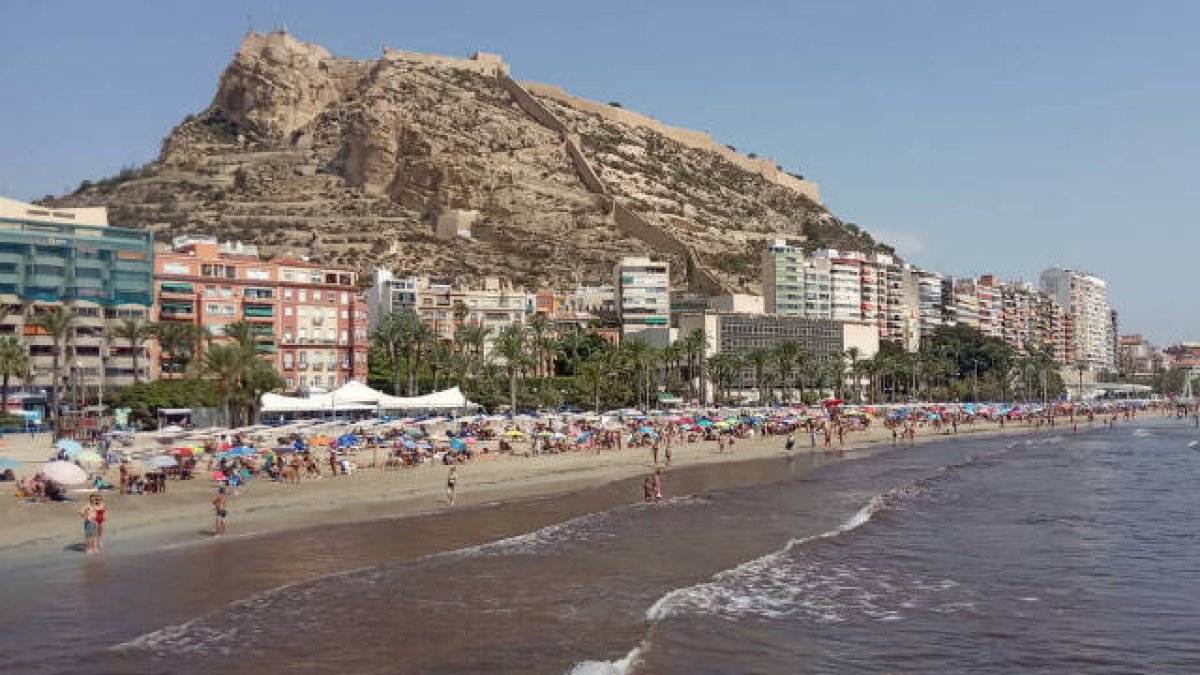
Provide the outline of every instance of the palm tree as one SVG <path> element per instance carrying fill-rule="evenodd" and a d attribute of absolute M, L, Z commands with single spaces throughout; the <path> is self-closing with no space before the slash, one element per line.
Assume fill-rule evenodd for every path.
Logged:
<path fill-rule="evenodd" d="M 415 396 L 419 394 L 419 386 L 418 377 L 422 360 L 430 345 L 435 339 L 434 333 L 427 325 L 418 320 L 415 324 L 409 324 L 407 331 L 409 345 L 406 360 L 408 364 L 408 396 Z"/>
<path fill-rule="evenodd" d="M 140 370 L 139 363 L 141 348 L 147 340 L 155 335 L 155 331 L 152 325 L 137 317 L 124 317 L 108 327 L 109 334 L 114 338 L 128 341 L 132 353 L 133 375 L 135 384 L 140 382 Z"/>
<path fill-rule="evenodd" d="M 217 389 L 221 402 L 226 423 L 233 426 L 234 396 L 241 380 L 249 368 L 251 361 L 242 347 L 235 344 L 211 345 L 201 356 L 196 365 L 199 375 L 215 380 Z"/>
<path fill-rule="evenodd" d="M 452 362 L 455 356 L 451 345 L 442 339 L 434 343 L 430 349 L 428 355 L 428 365 L 433 382 L 433 390 L 438 392 L 440 383 L 439 374 L 449 369 L 453 366 Z"/>
<path fill-rule="evenodd" d="M 73 326 L 78 318 L 73 311 L 64 307 L 55 307 L 36 313 L 33 319 L 33 323 L 50 335 L 53 343 L 52 360 L 52 382 L 50 407 L 52 416 L 57 420 L 59 413 L 59 403 L 61 395 L 62 377 L 62 360 L 65 343 L 69 343 L 73 336 Z"/>
<path fill-rule="evenodd" d="M 704 354 L 709 345 L 708 338 L 703 328 L 696 328 L 682 339 L 684 344 L 684 349 L 687 355 L 689 391 L 689 396 L 694 399 L 699 398 L 703 404 L 704 394 Z M 699 366 L 699 381 L 698 386 L 699 392 L 697 392 L 697 366 Z"/>
<path fill-rule="evenodd" d="M 10 377 L 22 377 L 28 372 L 29 360 L 23 344 L 14 336 L 2 336 L 0 340 L 0 385 L 0 414 L 7 413 L 7 408 L 9 388 Z"/>
<path fill-rule="evenodd" d="M 558 349 L 572 374 L 576 374 L 577 369 L 582 360 L 581 352 L 588 346 L 588 340 L 586 334 L 576 326 L 560 334 L 558 342 Z"/>
<path fill-rule="evenodd" d="M 188 366 L 204 339 L 205 333 L 203 327 L 195 324 L 180 322 L 160 322 L 152 327 L 162 351 L 169 359 L 183 362 L 184 369 Z"/>
<path fill-rule="evenodd" d="M 532 339 L 533 357 L 535 365 L 534 370 L 534 376 L 539 377 L 543 375 L 542 368 L 544 364 L 545 358 L 542 341 L 551 328 L 549 320 L 543 315 L 536 314 L 529 319 L 527 327 Z"/>
<path fill-rule="evenodd" d="M 372 332 L 372 340 L 379 344 L 387 355 L 391 368 L 393 395 L 401 396 L 401 367 L 407 351 L 412 320 L 406 315 L 410 313 L 415 314 L 411 309 L 403 312 L 393 313 L 385 316 Z"/>
<path fill-rule="evenodd" d="M 231 338 L 236 345 L 250 356 L 256 356 L 258 351 L 257 340 L 259 330 L 255 324 L 247 321 L 240 321 L 228 324 L 224 327 L 224 336 Z"/>
<path fill-rule="evenodd" d="M 638 337 L 630 337 L 622 342 L 620 348 L 623 357 L 626 362 L 635 371 L 638 382 L 636 389 L 638 393 L 638 405 L 644 409 L 649 409 L 649 371 L 657 357 L 655 348 L 642 338 Z"/>
<path fill-rule="evenodd" d="M 765 347 L 756 347 L 746 352 L 744 356 L 745 361 L 753 366 L 754 372 L 755 385 L 757 390 L 759 405 L 766 405 L 768 397 L 765 390 L 766 374 L 767 365 L 772 360 L 772 353 L 770 349 Z"/>
<path fill-rule="evenodd" d="M 721 352 L 705 359 L 705 366 L 712 375 L 716 386 L 716 393 L 715 400 L 719 403 L 725 400 L 734 381 L 744 364 L 741 358 L 730 352 Z"/>
<path fill-rule="evenodd" d="M 599 414 L 600 408 L 600 384 L 604 375 L 609 371 L 600 352 L 593 352 L 587 359 L 580 363 L 577 369 L 577 374 L 586 378 L 590 384 L 593 398 L 595 412 Z"/>
<path fill-rule="evenodd" d="M 497 335 L 494 345 L 494 352 L 505 360 L 505 365 L 509 380 L 510 406 L 510 417 L 515 417 L 517 406 L 516 402 L 518 377 L 523 367 L 529 364 L 529 357 L 526 346 L 526 332 L 520 324 L 509 324 L 501 329 Z"/>
<path fill-rule="evenodd" d="M 664 379 L 664 385 L 669 389 L 673 389 L 678 378 L 680 362 L 686 357 L 686 347 L 682 340 L 676 340 L 663 349 L 661 354 L 664 365 L 666 369 L 666 376 Z"/>
<path fill-rule="evenodd" d="M 488 337 L 492 334 L 492 328 L 483 326 L 477 323 L 468 323 L 461 326 L 456 332 L 458 339 L 464 348 L 464 352 L 471 356 L 472 373 L 478 377 L 484 363 L 485 349 Z"/>
<path fill-rule="evenodd" d="M 559 353 L 559 343 L 558 339 L 551 335 L 546 335 L 540 340 L 539 345 L 541 357 L 544 367 L 544 377 L 550 377 L 554 375 L 556 355 Z"/>
<path fill-rule="evenodd" d="M 849 371 L 853 380 L 854 389 L 856 393 L 857 402 L 862 402 L 861 381 L 862 369 L 860 365 L 861 351 L 858 347 L 851 347 L 845 351 L 845 356 L 848 362 Z"/>
<path fill-rule="evenodd" d="M 777 344 L 774 349 L 774 356 L 780 380 L 781 390 L 781 398 L 786 405 L 791 402 L 791 388 L 796 372 L 803 362 L 807 360 L 807 353 L 802 344 L 794 340 L 789 340 Z M 803 390 L 800 395 L 803 397 Z"/>

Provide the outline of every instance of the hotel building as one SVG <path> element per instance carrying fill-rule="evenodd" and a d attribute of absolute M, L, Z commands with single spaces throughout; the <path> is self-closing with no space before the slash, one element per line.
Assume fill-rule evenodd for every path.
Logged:
<path fill-rule="evenodd" d="M 666 344 L 669 340 L 670 302 L 670 271 L 668 262 L 652 260 L 646 257 L 625 257 L 614 268 L 618 320 L 622 327 L 623 338 L 639 333 L 653 344 Z"/>

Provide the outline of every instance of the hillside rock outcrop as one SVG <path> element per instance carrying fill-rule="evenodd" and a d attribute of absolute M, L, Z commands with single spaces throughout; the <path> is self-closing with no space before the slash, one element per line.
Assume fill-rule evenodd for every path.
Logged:
<path fill-rule="evenodd" d="M 671 259 L 680 284 L 702 275 L 708 287 L 754 291 L 758 288 L 758 249 L 767 237 L 807 238 L 807 245 L 881 249 L 868 235 L 838 220 L 794 177 L 771 172 L 774 164 L 713 147 L 708 136 L 643 122 L 647 117 L 610 115 L 596 104 L 542 89 L 532 95 L 558 122 L 550 128 L 516 103 L 505 64 L 491 54 L 462 59 L 388 50 L 377 60 L 342 59 L 284 33 L 250 34 L 222 76 L 213 104 L 171 130 L 156 161 L 109 179 L 83 183 L 75 193 L 50 200 L 55 205 L 108 205 L 113 224 L 154 229 L 163 239 L 186 233 L 204 233 L 256 243 L 267 253 L 302 254 L 368 271 L 373 266 L 440 277 L 501 276 L 528 287 L 610 282 L 613 263 L 622 255 L 663 255 Z M 469 238 L 438 239 L 433 233 L 439 215 L 452 209 L 479 212 Z M 648 238 L 615 217 L 613 198 L 634 211 L 656 231 Z M 595 175 L 580 175 L 581 155 Z"/>

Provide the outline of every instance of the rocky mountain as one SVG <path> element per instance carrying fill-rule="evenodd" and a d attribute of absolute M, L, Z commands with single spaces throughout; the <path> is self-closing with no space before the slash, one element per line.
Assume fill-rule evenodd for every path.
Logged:
<path fill-rule="evenodd" d="M 784 172 L 770 160 L 743 155 L 699 132 L 670 127 L 621 107 L 578 99 L 555 87 L 515 81 L 498 55 L 479 54 L 464 60 L 388 49 L 376 60 L 352 60 L 278 32 L 247 35 L 222 77 L 212 105 L 173 128 L 154 162 L 93 183 L 85 181 L 75 193 L 48 200 L 55 205 L 108 205 L 113 224 L 153 229 L 163 241 L 192 232 L 252 242 L 268 253 L 288 252 L 368 270 L 377 265 L 439 277 L 501 276 L 528 287 L 610 282 L 612 265 L 621 255 L 647 254 L 671 258 L 677 280 L 703 290 L 758 291 L 758 253 L 764 238 L 806 238 L 806 245 L 886 250 L 866 233 L 834 217 L 820 204 L 816 185 Z"/>

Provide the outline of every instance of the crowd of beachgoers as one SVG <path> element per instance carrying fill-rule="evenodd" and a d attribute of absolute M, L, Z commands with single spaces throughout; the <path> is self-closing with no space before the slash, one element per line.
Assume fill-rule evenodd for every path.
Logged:
<path fill-rule="evenodd" d="M 259 481 L 295 484 L 324 477 L 353 476 L 362 470 L 399 471 L 432 466 L 450 467 L 445 484 L 447 503 L 453 505 L 458 484 L 456 466 L 506 457 L 534 457 L 577 453 L 600 454 L 641 450 L 652 467 L 668 466 L 680 450 L 701 442 L 729 454 L 745 439 L 778 437 L 781 452 L 811 451 L 837 453 L 845 449 L 848 438 L 874 428 L 878 439 L 897 445 L 914 443 L 916 438 L 1011 426 L 1028 428 L 1112 424 L 1156 409 L 1166 414 L 1189 415 L 1196 407 L 1188 402 L 1159 400 L 1071 404 L 970 404 L 853 405 L 837 399 L 815 406 L 760 408 L 691 408 L 673 411 L 614 411 L 607 413 L 542 413 L 512 417 L 496 415 L 355 420 L 299 420 L 280 426 L 258 425 L 233 429 L 190 429 L 172 425 L 152 434 L 133 435 L 114 430 L 96 434 L 92 442 L 44 435 L 48 456 L 43 463 L 0 458 L 0 477 L 13 483 L 17 497 L 28 502 L 81 501 L 86 553 L 99 552 L 107 513 L 105 495 L 169 495 L 176 481 L 203 482 L 213 490 L 214 535 L 222 534 L 230 497 Z M 648 502 L 662 499 L 661 473 L 646 477 L 645 496 Z"/>

